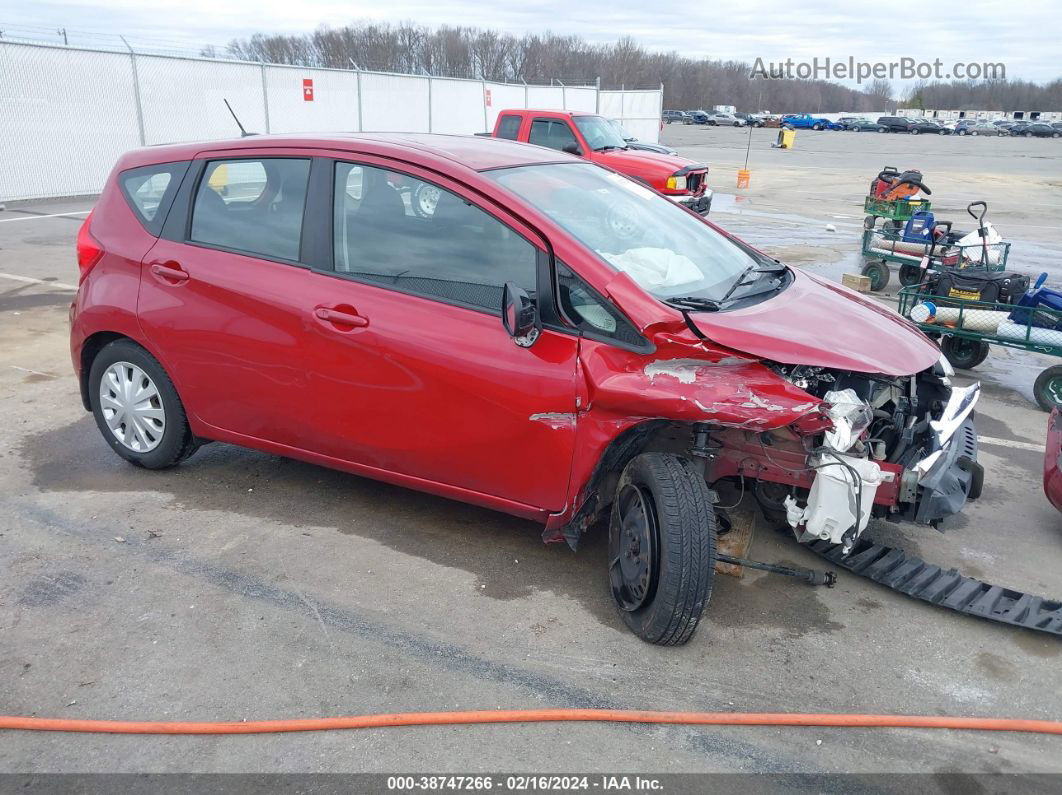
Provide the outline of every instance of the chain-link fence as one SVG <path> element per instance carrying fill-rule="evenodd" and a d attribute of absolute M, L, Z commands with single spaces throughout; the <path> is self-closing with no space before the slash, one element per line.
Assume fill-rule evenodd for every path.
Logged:
<path fill-rule="evenodd" d="M 144 145 L 235 137 L 240 132 L 224 103 L 226 99 L 248 132 L 270 133 L 386 131 L 470 134 L 491 129 L 500 109 L 529 107 L 597 112 L 619 119 L 640 140 L 657 141 L 662 91 L 600 91 L 594 86 L 518 85 L 476 80 L 282 66 L 232 61 L 0 41 L 0 201 L 98 193 L 113 163 L 123 151 Z"/>

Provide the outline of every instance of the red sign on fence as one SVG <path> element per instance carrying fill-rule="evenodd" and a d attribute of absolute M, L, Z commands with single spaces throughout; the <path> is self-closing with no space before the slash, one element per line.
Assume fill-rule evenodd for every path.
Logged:
<path fill-rule="evenodd" d="M 314 101 L 314 95 L 313 80 L 310 78 L 303 78 L 303 97 L 304 101 Z"/>

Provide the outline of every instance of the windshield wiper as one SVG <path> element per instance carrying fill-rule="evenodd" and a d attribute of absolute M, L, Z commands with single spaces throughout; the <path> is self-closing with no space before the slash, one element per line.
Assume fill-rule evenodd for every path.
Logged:
<path fill-rule="evenodd" d="M 695 296 L 687 297 L 671 297 L 661 300 L 665 303 L 681 309 L 691 309 L 703 311 L 719 311 L 722 302 L 707 298 Z"/>
<path fill-rule="evenodd" d="M 719 304 L 725 303 L 739 287 L 752 282 L 746 280 L 750 274 L 777 273 L 786 271 L 786 266 L 779 264 L 775 266 L 758 267 L 754 262 L 746 267 L 719 301 Z"/>
<path fill-rule="evenodd" d="M 612 149 L 625 149 L 628 147 L 624 146 L 608 145 L 598 147 L 594 148 L 594 151 L 606 151 Z"/>

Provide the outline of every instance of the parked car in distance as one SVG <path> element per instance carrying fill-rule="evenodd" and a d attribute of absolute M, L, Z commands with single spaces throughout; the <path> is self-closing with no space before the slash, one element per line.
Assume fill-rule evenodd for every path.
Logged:
<path fill-rule="evenodd" d="M 1057 138 L 1062 137 L 1062 130 L 1046 123 L 1031 123 L 1019 128 L 1011 128 L 1011 135 L 1027 137 L 1048 137 Z"/>
<path fill-rule="evenodd" d="M 677 110 L 663 110 L 662 119 L 665 123 L 670 124 L 674 122 L 685 123 L 689 115 L 686 112 Z"/>
<path fill-rule="evenodd" d="M 827 128 L 831 122 L 827 119 L 807 114 L 786 114 L 781 117 L 781 124 L 796 129 L 803 129 L 822 130 Z"/>
<path fill-rule="evenodd" d="M 877 119 L 878 132 L 910 132 L 911 124 L 910 120 L 904 117 L 894 116 L 882 116 Z"/>
<path fill-rule="evenodd" d="M 1005 130 L 994 124 L 976 120 L 964 124 L 960 123 L 955 130 L 955 134 L 962 136 L 999 136 L 1007 134 Z"/>
<path fill-rule="evenodd" d="M 708 112 L 701 110 L 691 110 L 685 112 L 688 120 L 686 123 L 691 124 L 709 125 L 711 123 L 709 119 L 710 114 Z"/>
<path fill-rule="evenodd" d="M 764 127 L 764 119 L 759 115 L 741 112 L 737 112 L 732 115 L 743 120 L 748 126 L 757 127 Z"/>
<path fill-rule="evenodd" d="M 621 174 L 552 148 L 472 136 L 369 133 L 262 136 L 146 148 L 122 156 L 76 238 L 80 285 L 69 311 L 71 359 L 83 403 L 111 451 L 140 468 L 161 469 L 184 462 L 207 440 L 239 445 L 486 507 L 543 524 L 543 540 L 577 547 L 599 518 L 608 522 L 608 581 L 622 621 L 644 641 L 675 646 L 691 638 L 711 593 L 718 522 L 713 484 L 744 482 L 768 512 L 787 515 L 797 541 L 851 545 L 872 517 L 934 525 L 977 497 L 981 479 L 973 414 L 980 386 L 953 387 L 938 348 L 908 321 L 818 275 L 785 266 Z M 395 186 L 414 192 L 423 182 L 438 198 L 431 216 L 416 214 Z M 426 581 L 412 584 L 421 599 L 446 599 Z M 853 473 L 851 479 L 826 469 L 833 462 Z"/>
<path fill-rule="evenodd" d="M 859 118 L 846 123 L 846 130 L 859 132 L 868 131 L 877 131 L 879 126 L 876 122 L 865 118 Z"/>
<path fill-rule="evenodd" d="M 707 119 L 706 123 L 713 126 L 729 126 L 740 127 L 746 125 L 746 121 L 734 114 L 721 111 L 714 111 L 706 113 Z"/>
<path fill-rule="evenodd" d="M 1054 122 L 1050 125 L 1056 129 L 1062 130 L 1062 122 Z"/>
<path fill-rule="evenodd" d="M 909 131 L 911 135 L 926 134 L 933 134 L 946 135 L 951 134 L 952 131 L 935 121 L 930 119 L 917 118 L 919 119 L 909 119 Z"/>
<path fill-rule="evenodd" d="M 707 186 L 707 165 L 682 157 L 650 151 L 631 150 L 615 127 L 604 117 L 588 112 L 523 109 L 507 109 L 499 112 L 492 136 L 539 145 L 576 155 L 624 174 L 658 191 L 698 213 L 706 214 L 710 211 L 713 193 Z"/>
<path fill-rule="evenodd" d="M 842 116 L 837 119 L 835 123 L 841 126 L 841 128 L 847 130 L 850 124 L 864 120 L 864 117 L 856 116 Z"/>
<path fill-rule="evenodd" d="M 665 145 L 640 141 L 626 130 L 618 120 L 614 119 L 608 119 L 609 123 L 614 127 L 626 144 L 628 149 L 655 152 L 662 154 L 674 156 L 678 155 L 677 151 Z"/>

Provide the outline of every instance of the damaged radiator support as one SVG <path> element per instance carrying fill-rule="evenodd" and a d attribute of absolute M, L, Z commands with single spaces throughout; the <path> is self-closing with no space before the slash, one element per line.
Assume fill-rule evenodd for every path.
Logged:
<path fill-rule="evenodd" d="M 1062 636 L 1062 602 L 1048 599 L 985 583 L 972 577 L 965 577 L 955 569 L 946 570 L 908 555 L 902 550 L 877 544 L 866 538 L 860 538 L 848 556 L 842 555 L 842 546 L 824 541 L 811 542 L 807 547 L 831 562 L 860 576 L 866 577 L 893 590 L 960 613 Z"/>

